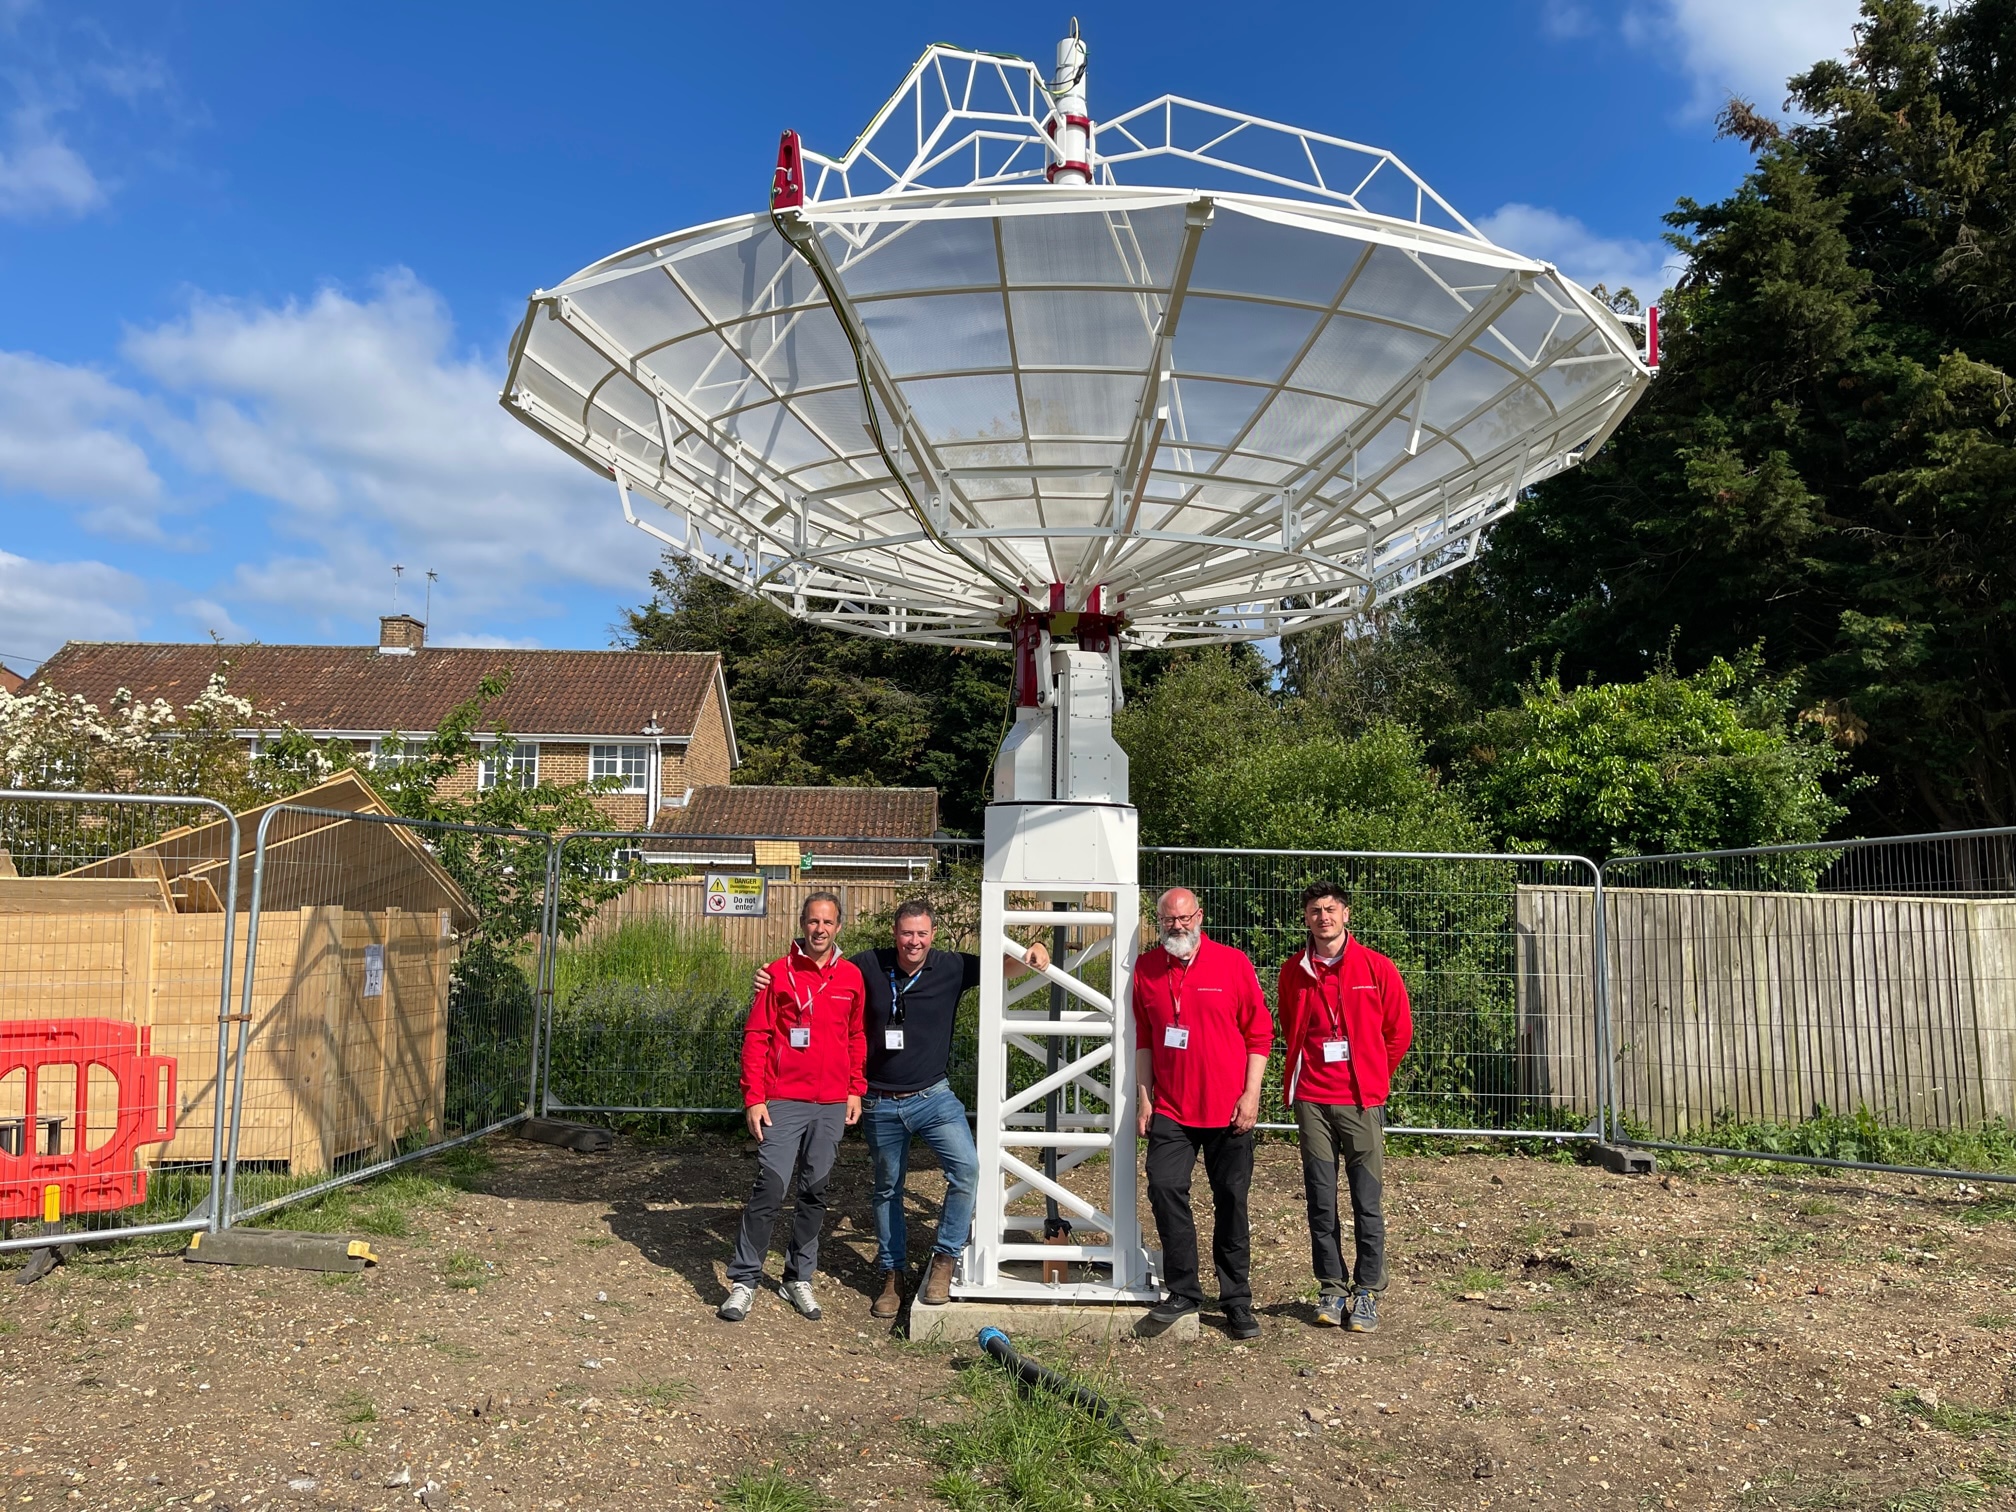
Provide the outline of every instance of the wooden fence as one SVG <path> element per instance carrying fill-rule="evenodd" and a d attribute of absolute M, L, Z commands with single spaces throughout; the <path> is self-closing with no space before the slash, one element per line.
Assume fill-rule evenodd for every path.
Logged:
<path fill-rule="evenodd" d="M 916 883 L 888 881 L 792 882 L 772 881 L 768 887 L 766 917 L 709 915 L 705 910 L 705 879 L 701 875 L 667 881 L 639 883 L 602 905 L 582 935 L 590 940 L 634 920 L 671 920 L 684 931 L 718 933 L 731 953 L 755 960 L 771 960 L 785 953 L 796 934 L 799 912 L 804 899 L 815 892 L 832 892 L 841 899 L 843 924 L 862 916 L 888 910 L 917 891 Z"/>
<path fill-rule="evenodd" d="M 1821 1108 L 1848 1115 L 1864 1107 L 1888 1125 L 1948 1130 L 2016 1116 L 2016 902 L 1895 896 L 1638 889 L 1605 892 L 1615 1092 L 1619 1113 L 1663 1136 L 1681 1135 L 1721 1118 L 1792 1124 Z M 1530 1094 L 1578 1110 L 1596 1105 L 1597 1058 L 1568 1027 L 1595 1023 L 1595 983 L 1586 961 L 1594 907 L 1589 889 L 1521 886 L 1517 902 L 1520 960 L 1518 1000 Z"/>

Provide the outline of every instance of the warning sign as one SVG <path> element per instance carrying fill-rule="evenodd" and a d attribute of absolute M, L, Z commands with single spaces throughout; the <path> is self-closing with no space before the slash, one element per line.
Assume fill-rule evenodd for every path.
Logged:
<path fill-rule="evenodd" d="M 705 913 L 715 916 L 767 917 L 767 895 L 766 880 L 763 876 L 708 873 L 705 879 Z"/>

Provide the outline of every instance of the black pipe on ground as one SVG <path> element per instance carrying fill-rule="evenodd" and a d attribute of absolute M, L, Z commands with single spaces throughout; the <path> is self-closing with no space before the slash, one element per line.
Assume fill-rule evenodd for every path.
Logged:
<path fill-rule="evenodd" d="M 979 1331 L 978 1341 L 982 1350 L 1027 1387 L 1040 1387 L 1052 1392 L 1120 1434 L 1130 1443 L 1138 1442 L 1126 1426 L 1115 1408 L 1097 1393 L 1039 1362 L 1025 1358 L 1016 1351 L 1003 1330 L 990 1326 Z"/>

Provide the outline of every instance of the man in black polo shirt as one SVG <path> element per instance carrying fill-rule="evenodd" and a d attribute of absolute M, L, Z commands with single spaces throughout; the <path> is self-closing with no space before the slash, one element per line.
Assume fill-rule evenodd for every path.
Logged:
<path fill-rule="evenodd" d="M 947 1182 L 947 1194 L 919 1297 L 927 1306 L 946 1303 L 956 1261 L 969 1239 L 978 1180 L 978 1157 L 966 1109 L 949 1086 L 949 1061 L 960 996 L 979 985 L 981 964 L 976 955 L 934 950 L 935 922 L 929 903 L 913 899 L 900 905 L 895 918 L 893 947 L 864 951 L 851 958 L 866 982 L 867 1091 L 861 1125 L 873 1155 L 875 1171 L 872 1199 L 877 1227 L 879 1291 L 870 1313 L 877 1319 L 895 1319 L 902 1305 L 901 1280 L 906 1264 L 905 1185 L 912 1139 L 922 1138 L 936 1155 Z M 1027 947 L 1026 968 L 1040 970 L 1050 965 L 1049 952 L 1039 943 Z M 1010 956 L 1013 972 L 1019 975 L 1026 963 Z"/>

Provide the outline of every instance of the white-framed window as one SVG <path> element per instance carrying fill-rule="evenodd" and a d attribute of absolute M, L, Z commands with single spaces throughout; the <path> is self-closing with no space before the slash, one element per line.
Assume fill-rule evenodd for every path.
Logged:
<path fill-rule="evenodd" d="M 590 775 L 592 779 L 618 778 L 621 782 L 620 791 L 642 793 L 648 791 L 650 747 L 643 744 L 596 744 L 591 747 Z"/>
<path fill-rule="evenodd" d="M 373 744 L 372 763 L 374 769 L 388 769 L 421 759 L 425 755 L 426 741 L 417 739 L 400 740 L 380 739 Z"/>
<path fill-rule="evenodd" d="M 537 787 L 539 747 L 536 743 L 519 742 L 509 746 L 508 755 L 502 755 L 503 748 L 493 743 L 485 746 L 479 767 L 479 786 L 486 790 L 498 786 L 500 779 L 524 789 Z"/>

